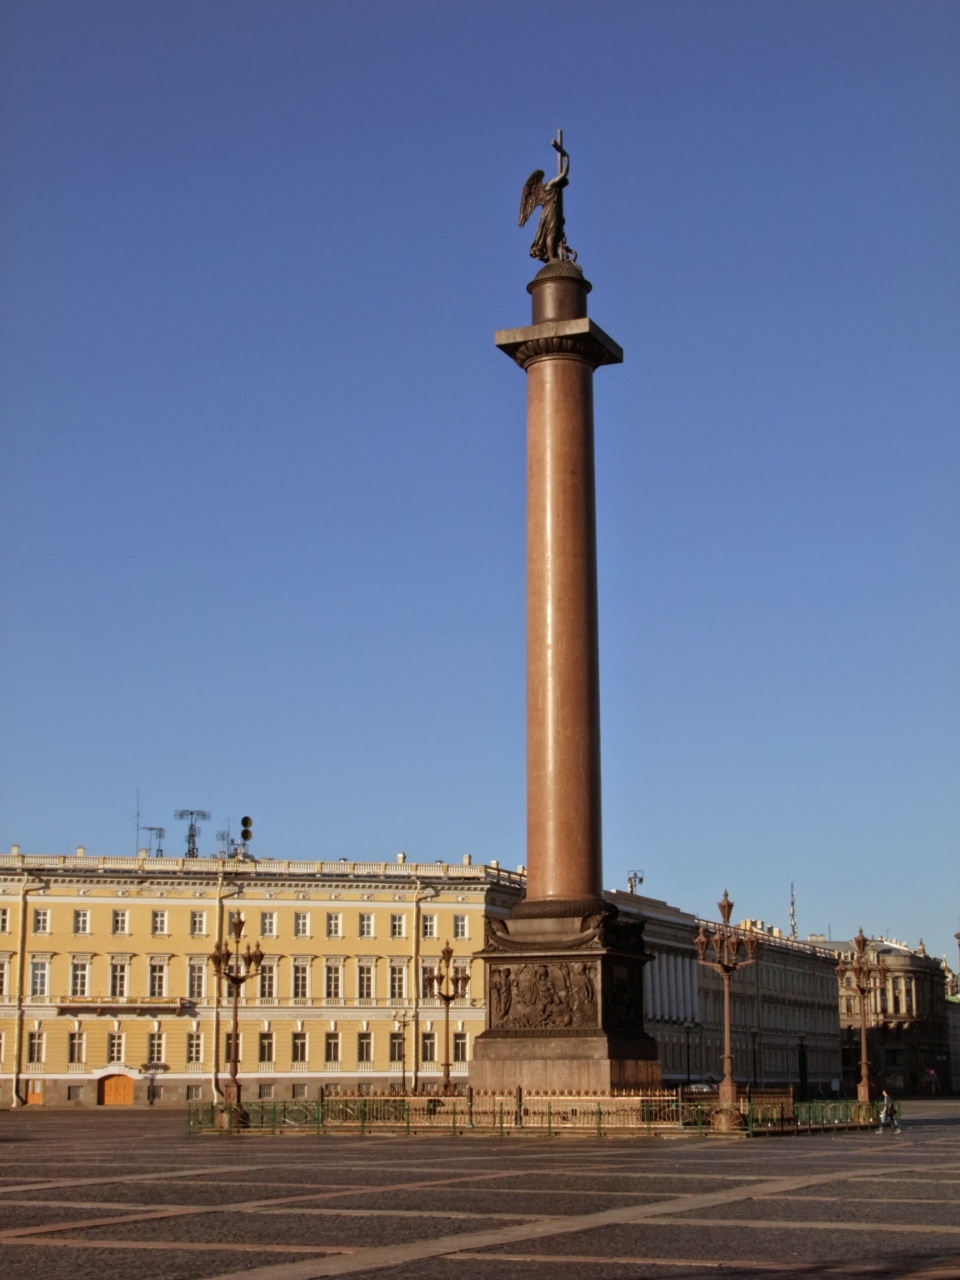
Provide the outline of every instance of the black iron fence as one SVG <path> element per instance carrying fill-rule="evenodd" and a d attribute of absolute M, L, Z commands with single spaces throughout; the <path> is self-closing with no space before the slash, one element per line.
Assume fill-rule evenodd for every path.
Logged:
<path fill-rule="evenodd" d="M 521 1092 L 505 1095 L 470 1092 L 454 1096 L 412 1095 L 321 1095 L 317 1100 L 255 1101 L 239 1106 L 191 1103 L 188 1110 L 189 1133 L 348 1133 L 389 1132 L 405 1134 L 442 1133 L 458 1136 L 472 1132 L 504 1135 L 524 1131 L 550 1136 L 568 1133 L 602 1136 L 620 1133 L 640 1136 L 685 1129 L 701 1134 L 711 1132 L 714 1114 L 720 1106 L 716 1093 L 690 1095 L 682 1089 L 609 1096 L 538 1094 Z M 737 1101 L 742 1131 L 748 1136 L 778 1133 L 824 1132 L 852 1128 L 875 1128 L 879 1122 L 880 1104 L 845 1101 L 796 1102 L 789 1094 L 753 1099 L 743 1096 Z"/>

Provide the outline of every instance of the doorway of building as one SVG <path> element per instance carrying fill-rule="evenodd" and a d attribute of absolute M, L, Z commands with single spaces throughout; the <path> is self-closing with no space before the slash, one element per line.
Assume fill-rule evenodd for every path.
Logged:
<path fill-rule="evenodd" d="M 120 1105 L 132 1105 L 134 1100 L 134 1084 L 133 1079 L 125 1075 L 116 1074 L 104 1077 L 99 1084 L 99 1105 L 115 1106 Z"/>
<path fill-rule="evenodd" d="M 43 1090 L 42 1081 L 31 1079 L 27 1083 L 26 1101 L 27 1105 L 42 1105 L 43 1099 Z"/>

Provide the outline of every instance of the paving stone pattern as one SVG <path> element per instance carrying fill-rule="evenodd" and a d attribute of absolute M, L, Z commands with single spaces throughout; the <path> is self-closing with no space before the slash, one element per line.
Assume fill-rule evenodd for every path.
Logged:
<path fill-rule="evenodd" d="M 960 1101 L 906 1104 L 902 1136 L 870 1132 L 747 1140 L 688 1136 L 642 1138 L 474 1138 L 187 1136 L 185 1116 L 168 1112 L 0 1112 L 0 1280 L 311 1280 L 337 1275 L 383 1280 L 742 1280 L 781 1276 L 807 1280 L 960 1280 Z"/>

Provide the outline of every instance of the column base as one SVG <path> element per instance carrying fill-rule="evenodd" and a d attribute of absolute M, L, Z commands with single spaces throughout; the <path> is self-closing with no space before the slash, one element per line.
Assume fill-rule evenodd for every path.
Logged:
<path fill-rule="evenodd" d="M 652 956 L 643 949 L 643 922 L 620 920 L 615 906 L 593 899 L 553 905 L 557 914 L 548 914 L 547 904 L 522 904 L 507 921 L 487 920 L 484 952 L 487 1004 L 487 1028 L 475 1041 L 469 1077 L 472 1088 L 492 1092 L 511 1092 L 516 1090 L 594 1093 L 659 1088 L 661 1080 L 656 1041 L 644 1031 L 642 967 Z"/>

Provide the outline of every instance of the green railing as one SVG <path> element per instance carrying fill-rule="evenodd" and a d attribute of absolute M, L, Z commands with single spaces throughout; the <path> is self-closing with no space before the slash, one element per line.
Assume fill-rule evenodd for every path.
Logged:
<path fill-rule="evenodd" d="M 668 1130 L 687 1130 L 701 1134 L 710 1133 L 719 1104 L 716 1094 L 685 1096 L 681 1089 L 619 1096 L 571 1096 L 518 1093 L 506 1095 L 493 1094 L 378 1096 L 323 1095 L 315 1101 L 254 1101 L 242 1106 L 191 1103 L 188 1109 L 189 1133 L 320 1133 L 385 1131 L 410 1134 L 430 1132 L 456 1136 L 474 1131 L 491 1133 L 538 1132 L 551 1136 L 566 1133 L 651 1135 Z M 779 1099 L 738 1099 L 742 1130 L 748 1137 L 779 1133 L 823 1132 L 878 1126 L 880 1103 L 861 1104 L 851 1100 L 796 1102 L 786 1094 Z"/>

